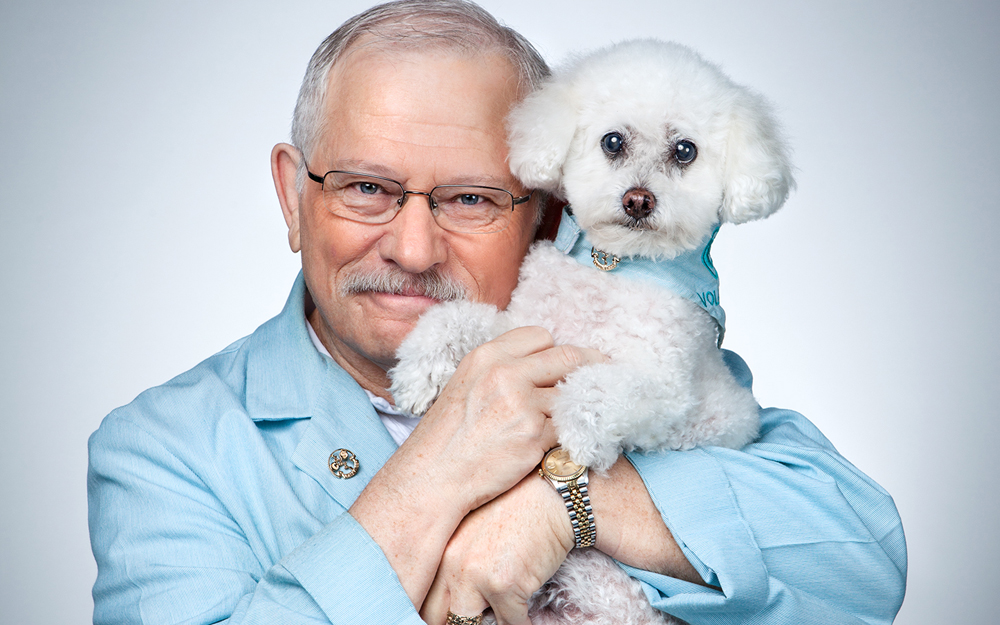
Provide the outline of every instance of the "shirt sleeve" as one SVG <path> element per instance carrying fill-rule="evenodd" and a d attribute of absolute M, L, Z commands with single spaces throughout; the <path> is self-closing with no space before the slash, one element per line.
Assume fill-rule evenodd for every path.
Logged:
<path fill-rule="evenodd" d="M 288 624 L 351 623 L 423 623 L 379 547 L 346 511 L 266 569 L 236 521 L 195 470 L 140 427 L 126 419 L 109 418 L 91 438 L 88 483 L 91 541 L 100 574 L 94 588 L 94 624 L 183 623 L 277 623 Z"/>
<path fill-rule="evenodd" d="M 845 460 L 812 424 L 796 412 L 777 409 L 761 410 L 762 431 L 759 440 L 743 449 L 701 448 L 689 451 L 629 455 L 680 548 L 712 589 L 622 565 L 634 577 L 641 581 L 653 606 L 694 624 L 744 623 L 749 624 L 891 624 L 902 602 L 905 587 L 906 553 L 902 526 L 893 501 L 881 487 Z M 727 361 L 736 376 L 749 386 L 749 371 L 736 354 L 727 353 Z"/>

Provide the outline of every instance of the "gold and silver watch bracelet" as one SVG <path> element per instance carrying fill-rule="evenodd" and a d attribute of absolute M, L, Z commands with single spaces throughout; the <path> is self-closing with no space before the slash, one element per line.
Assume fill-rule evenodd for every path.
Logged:
<path fill-rule="evenodd" d="M 574 534 L 575 547 L 592 547 L 596 542 L 596 525 L 588 492 L 589 472 L 587 467 L 573 462 L 566 451 L 559 446 L 546 453 L 539 470 L 540 475 L 551 483 L 563 499 L 568 512 Z"/>
<path fill-rule="evenodd" d="M 589 475 L 586 471 L 582 476 L 571 481 L 562 483 L 557 489 L 563 499 L 568 511 L 573 529 L 576 548 L 591 547 L 596 543 L 596 526 L 589 496 L 588 486 L 589 482 Z"/>

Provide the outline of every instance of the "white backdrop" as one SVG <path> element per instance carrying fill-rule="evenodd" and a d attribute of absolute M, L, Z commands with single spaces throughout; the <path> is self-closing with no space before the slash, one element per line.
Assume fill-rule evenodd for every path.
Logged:
<path fill-rule="evenodd" d="M 994 593 L 1000 582 L 997 386 L 998 234 L 1000 11 L 995 2 L 835 2 L 622 0 L 615 3 L 586 0 L 486 0 L 485 6 L 533 40 L 551 62 L 580 50 L 635 36 L 658 36 L 689 44 L 774 100 L 795 147 L 799 190 L 778 215 L 762 223 L 723 229 L 713 249 L 730 323 L 726 345 L 742 354 L 754 370 L 760 403 L 798 409 L 817 423 L 845 455 L 893 493 L 906 527 L 910 557 L 908 594 L 898 624 L 995 623 Z M 289 252 L 267 165 L 270 146 L 286 138 L 299 81 L 312 50 L 341 21 L 367 6 L 367 1 L 143 2 L 94 0 L 84 3 L 7 1 L 0 4 L 0 391 L 0 623 L 88 623 L 95 572 L 86 528 L 86 439 L 107 412 L 225 346 L 280 311 L 299 261 Z"/>

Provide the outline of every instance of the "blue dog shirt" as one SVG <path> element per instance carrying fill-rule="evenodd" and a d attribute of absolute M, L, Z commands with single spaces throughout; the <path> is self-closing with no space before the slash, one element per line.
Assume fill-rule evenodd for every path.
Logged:
<path fill-rule="evenodd" d="M 725 329 L 725 313 L 719 302 L 719 280 L 710 255 L 711 246 L 719 229 L 718 224 L 711 234 L 705 237 L 697 247 L 668 260 L 654 260 L 644 257 L 621 258 L 615 267 L 608 272 L 632 279 L 653 283 L 689 300 L 706 310 L 717 322 L 719 329 L 719 344 L 721 345 Z M 572 215 L 564 210 L 554 244 L 556 248 L 585 265 L 595 264 L 592 255 L 593 246 Z"/>

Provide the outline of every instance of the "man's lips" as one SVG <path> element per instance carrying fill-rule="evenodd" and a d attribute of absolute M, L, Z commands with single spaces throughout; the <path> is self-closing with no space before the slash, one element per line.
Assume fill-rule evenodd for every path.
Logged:
<path fill-rule="evenodd" d="M 440 301 L 427 296 L 421 293 L 389 293 L 372 291 L 361 294 L 372 298 L 377 301 L 404 303 L 410 302 L 413 303 L 419 303 L 426 302 L 430 304 L 437 303 Z"/>
<path fill-rule="evenodd" d="M 416 292 L 412 295 L 398 293 L 370 292 L 355 294 L 361 300 L 365 316 L 372 318 L 393 319 L 400 321 L 412 322 L 433 306 L 441 302 Z"/>
<path fill-rule="evenodd" d="M 420 297 L 428 299 L 433 299 L 426 295 L 424 289 L 411 287 L 404 287 L 397 292 L 396 295 L 407 297 Z"/>

